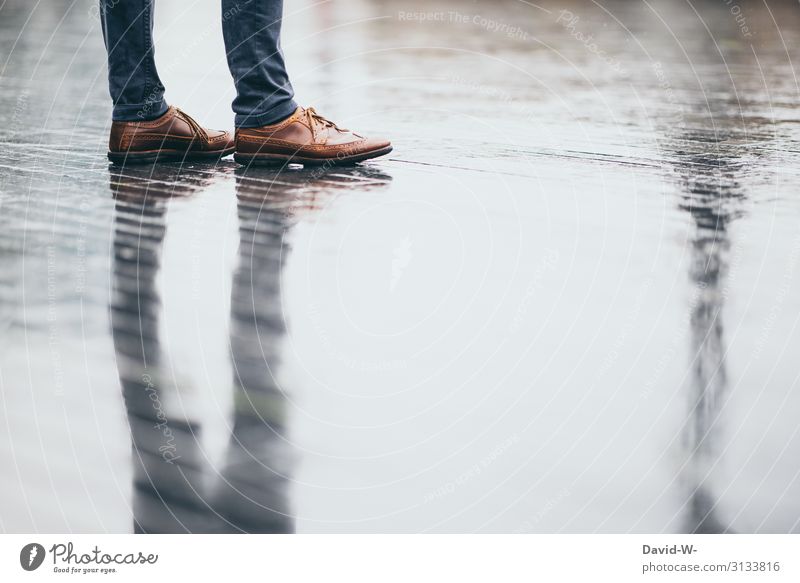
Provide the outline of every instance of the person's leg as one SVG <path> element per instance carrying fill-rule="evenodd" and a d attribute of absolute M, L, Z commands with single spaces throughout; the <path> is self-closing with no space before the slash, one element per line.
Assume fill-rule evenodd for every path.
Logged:
<path fill-rule="evenodd" d="M 164 88 L 156 70 L 153 42 L 153 0 L 100 0 L 99 14 L 108 55 L 109 87 L 114 106 L 110 132 L 108 158 L 115 164 L 149 163 L 159 161 L 214 160 L 234 152 L 233 136 L 228 132 L 209 130 L 201 127 L 196 121 L 176 107 L 169 107 L 163 98 Z"/>
<path fill-rule="evenodd" d="M 158 118 L 167 112 L 168 107 L 163 98 L 164 88 L 156 70 L 152 37 L 153 27 L 153 0 L 100 0 L 100 16 L 108 58 L 109 89 L 114 106 L 112 116 L 113 121 L 146 121 Z"/>
<path fill-rule="evenodd" d="M 228 63 L 238 95 L 233 102 L 236 128 L 252 128 L 276 123 L 289 117 L 297 108 L 292 87 L 289 80 L 280 46 L 280 34 L 283 5 L 283 0 L 222 0 L 222 23 Z"/>
<path fill-rule="evenodd" d="M 367 138 L 342 128 L 320 115 L 312 108 L 305 109 L 296 105 L 280 46 L 283 0 L 222 0 L 222 20 L 228 63 L 236 86 L 237 96 L 233 103 L 236 130 L 234 159 L 241 164 L 284 165 L 290 163 L 309 165 L 349 165 L 387 154 L 393 149 L 389 140 Z"/>

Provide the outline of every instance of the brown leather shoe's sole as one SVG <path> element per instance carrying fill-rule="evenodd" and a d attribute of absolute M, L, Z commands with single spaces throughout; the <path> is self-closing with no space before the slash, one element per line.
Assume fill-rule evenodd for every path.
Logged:
<path fill-rule="evenodd" d="M 147 151 L 123 152 L 108 152 L 108 158 L 112 163 L 120 165 L 135 164 L 144 164 L 158 162 L 165 162 L 202 161 L 217 160 L 234 152 L 235 148 L 231 147 L 223 150 L 215 151 L 203 151 L 189 152 L 177 150 L 163 149 Z"/>
<path fill-rule="evenodd" d="M 282 166 L 288 163 L 301 164 L 305 166 L 347 166 L 388 154 L 393 150 L 392 145 L 379 149 L 341 157 L 321 158 L 303 156 L 299 154 L 293 155 L 271 154 L 243 154 L 238 152 L 234 154 L 234 160 L 238 163 L 244 165 L 273 166 Z"/>

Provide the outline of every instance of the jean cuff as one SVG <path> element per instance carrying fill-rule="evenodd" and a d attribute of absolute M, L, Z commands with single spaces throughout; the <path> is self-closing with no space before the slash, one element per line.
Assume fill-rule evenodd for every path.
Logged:
<path fill-rule="evenodd" d="M 168 106 L 163 97 L 160 101 L 137 104 L 114 105 L 112 116 L 112 121 L 122 121 L 126 122 L 147 121 L 153 120 L 159 118 L 167 112 Z"/>
<path fill-rule="evenodd" d="M 291 99 L 274 107 L 263 113 L 257 114 L 235 114 L 235 127 L 240 128 L 251 128 L 274 124 L 284 120 L 293 114 L 298 107 L 296 103 Z"/>

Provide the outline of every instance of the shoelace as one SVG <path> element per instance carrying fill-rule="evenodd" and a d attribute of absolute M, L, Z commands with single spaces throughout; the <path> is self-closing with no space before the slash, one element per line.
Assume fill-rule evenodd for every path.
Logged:
<path fill-rule="evenodd" d="M 208 135 L 204 129 L 190 116 L 184 112 L 179 108 L 175 107 L 176 111 L 193 129 L 197 135 L 201 136 L 204 140 L 208 141 Z"/>
<path fill-rule="evenodd" d="M 341 132 L 348 132 L 349 130 L 339 127 L 333 122 L 317 113 L 313 107 L 309 107 L 304 110 L 307 117 L 308 124 L 315 139 L 316 137 L 315 122 L 322 124 L 325 127 L 329 127 Z"/>

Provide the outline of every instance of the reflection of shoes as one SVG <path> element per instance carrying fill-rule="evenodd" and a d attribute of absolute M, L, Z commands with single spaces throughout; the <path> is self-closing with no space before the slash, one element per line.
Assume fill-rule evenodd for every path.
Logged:
<path fill-rule="evenodd" d="M 391 184 L 392 176 L 383 172 L 378 167 L 366 165 L 332 169 L 317 166 L 312 168 L 277 168 L 255 164 L 250 166 L 241 166 L 235 169 L 237 195 L 239 198 L 261 200 L 272 197 L 279 198 L 284 195 L 296 198 L 302 198 L 308 196 L 320 196 L 325 199 L 331 199 L 343 192 L 364 192 L 382 189 Z"/>
<path fill-rule="evenodd" d="M 241 217 L 244 212 L 255 212 L 258 217 L 270 212 L 281 216 L 278 220 L 283 226 L 289 226 L 296 219 L 311 215 L 323 208 L 331 201 L 343 193 L 378 191 L 385 188 L 392 182 L 392 176 L 382 172 L 375 166 L 366 165 L 332 169 L 319 166 L 312 168 L 272 168 L 261 165 L 239 166 L 235 171 L 237 196 Z"/>
<path fill-rule="evenodd" d="M 204 129 L 192 118 L 173 105 L 164 115 L 154 120 L 137 122 L 112 122 L 108 158 L 113 162 L 119 164 L 143 163 L 161 161 L 207 160 L 220 158 L 234 152 L 234 142 L 229 132 Z"/>
<path fill-rule="evenodd" d="M 189 196 L 214 183 L 214 175 L 197 172 L 193 165 L 156 164 L 147 166 L 137 165 L 133 166 L 123 165 L 117 165 L 109 168 L 109 188 L 114 199 L 137 204 L 152 204 L 158 201 Z"/>
<path fill-rule="evenodd" d="M 256 128 L 237 128 L 236 133 L 236 147 L 235 160 L 242 164 L 258 164 L 281 165 L 292 163 L 308 165 L 348 165 L 387 154 L 392 150 L 391 142 L 381 139 L 371 139 L 342 128 L 316 113 L 314 109 L 298 107 L 294 114 L 282 122 Z"/>

